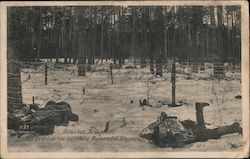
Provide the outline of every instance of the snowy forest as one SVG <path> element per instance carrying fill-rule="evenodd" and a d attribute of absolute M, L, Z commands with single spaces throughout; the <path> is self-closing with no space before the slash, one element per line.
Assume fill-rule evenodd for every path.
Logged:
<path fill-rule="evenodd" d="M 198 129 L 203 133 L 194 134 L 195 138 L 188 136 L 188 142 L 207 141 L 203 143 L 194 143 L 182 150 L 216 151 L 242 148 L 240 135 L 232 135 L 228 137 L 219 138 L 223 135 L 238 132 L 242 135 L 241 122 L 241 12 L 241 7 L 236 5 L 214 6 L 187 6 L 178 5 L 176 6 L 41 6 L 7 7 L 7 86 L 8 118 L 8 128 L 17 130 L 18 139 L 10 135 L 8 138 L 11 151 L 59 151 L 67 148 L 73 151 L 137 151 L 151 150 L 156 148 L 145 141 L 134 144 L 127 143 L 136 141 L 129 140 L 131 136 L 136 138 L 149 135 L 142 131 L 147 125 L 159 118 L 166 118 L 165 112 L 174 118 L 195 120 L 195 112 L 197 116 Z M 99 141 L 95 143 L 88 139 L 84 145 L 80 140 L 71 140 L 64 143 L 40 141 L 39 136 L 28 136 L 31 132 L 40 133 L 55 137 L 71 134 L 69 138 L 75 135 L 93 135 L 100 134 L 106 137 L 110 135 L 122 135 L 129 138 L 128 141 L 120 142 Z M 44 121 L 35 124 L 31 122 L 36 115 L 42 118 L 52 118 L 58 123 Z M 66 114 L 50 113 L 61 106 L 71 113 Z M 12 125 L 19 116 L 26 117 L 19 120 L 21 127 L 16 128 Z M 31 115 L 21 115 L 26 107 Z M 208 106 L 206 112 L 203 119 L 203 107 Z M 172 151 L 167 145 L 163 150 Z M 61 119 L 67 125 L 60 126 Z M 27 117 L 32 124 L 27 125 Z M 191 122 L 181 122 L 182 126 Z M 105 147 L 107 143 L 111 143 L 110 147 Z M 210 137 L 198 136 L 203 134 Z M 33 137 L 39 140 L 34 142 Z M 27 142 L 27 146 L 22 145 Z"/>
<path fill-rule="evenodd" d="M 155 59 L 161 55 L 166 58 L 173 57 L 177 57 L 182 61 L 198 60 L 201 61 L 211 61 L 218 58 L 225 62 L 240 61 L 240 37 L 240 6 L 210 6 L 206 7 L 202 6 L 132 6 L 125 7 L 121 6 L 104 6 L 88 7 L 84 7 L 12 7 L 8 9 L 9 29 L 12 34 L 8 36 L 8 40 L 12 42 L 18 52 L 20 59 L 29 61 L 38 60 L 41 58 L 64 58 L 64 63 L 75 63 L 79 60 L 80 63 L 85 63 L 87 58 L 90 64 L 93 64 L 94 59 L 103 59 L 112 58 L 122 63 L 125 58 L 131 57 L 140 58 L 142 65 L 145 64 L 145 59 Z"/>

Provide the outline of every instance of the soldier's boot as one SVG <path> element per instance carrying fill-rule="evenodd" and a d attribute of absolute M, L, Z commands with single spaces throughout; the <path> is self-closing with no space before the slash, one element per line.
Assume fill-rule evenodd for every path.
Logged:
<path fill-rule="evenodd" d="M 235 133 L 238 133 L 242 135 L 242 128 L 241 128 L 239 123 L 237 122 L 234 123 L 230 125 L 223 126 L 216 128 L 212 129 L 208 129 L 202 130 L 201 134 L 198 134 L 198 141 L 206 141 L 208 139 L 217 139 L 224 135 Z"/>
<path fill-rule="evenodd" d="M 225 126 L 219 127 L 216 129 L 215 127 L 215 130 L 217 130 L 217 134 L 221 135 L 220 136 L 233 133 L 237 133 L 241 135 L 242 135 L 242 129 L 239 123 L 238 122 L 234 122 L 233 124 Z"/>
<path fill-rule="evenodd" d="M 208 103 L 202 102 L 197 102 L 195 103 L 196 109 L 196 118 L 198 126 L 203 129 L 206 129 L 205 122 L 204 123 L 203 109 L 204 107 L 209 105 Z"/>

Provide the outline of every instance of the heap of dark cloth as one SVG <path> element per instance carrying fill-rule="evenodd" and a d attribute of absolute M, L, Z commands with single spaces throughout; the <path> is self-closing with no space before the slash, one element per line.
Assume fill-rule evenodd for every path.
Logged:
<path fill-rule="evenodd" d="M 237 121 L 233 123 L 233 124 L 212 129 L 207 129 L 204 122 L 203 113 L 203 107 L 210 105 L 207 103 L 196 103 L 196 114 L 197 122 L 190 120 L 179 121 L 176 116 L 169 116 L 163 111 L 157 121 L 150 124 L 141 132 L 140 136 L 151 141 L 155 144 L 160 147 L 174 147 L 172 148 L 182 147 L 188 144 L 195 142 L 199 142 L 206 141 L 209 139 L 217 139 L 224 135 L 233 133 L 237 133 L 242 134 L 242 129 Z"/>
<path fill-rule="evenodd" d="M 11 113 L 8 113 L 8 129 L 12 129 L 20 133 L 24 132 L 25 131 L 46 135 L 52 134 L 54 131 L 54 127 L 57 126 L 67 126 L 70 120 L 76 122 L 80 119 L 79 118 L 77 114 L 72 113 L 71 108 L 69 104 L 65 102 L 61 102 L 57 103 L 53 101 L 49 101 L 45 106 L 44 108 L 39 108 L 41 109 L 34 107 L 37 109 L 26 109 L 16 110 L 16 114 L 15 112 Z"/>

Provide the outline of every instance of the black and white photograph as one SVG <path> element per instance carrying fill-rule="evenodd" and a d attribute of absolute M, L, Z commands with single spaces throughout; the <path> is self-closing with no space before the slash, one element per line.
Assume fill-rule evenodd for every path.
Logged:
<path fill-rule="evenodd" d="M 1 92 L 1 138 L 6 140 L 6 145 L 1 144 L 10 159 L 12 153 L 16 154 L 15 158 L 23 158 L 17 153 L 25 153 L 27 158 L 29 153 L 68 153 L 65 157 L 76 157 L 68 154 L 76 152 L 81 158 L 86 153 L 125 153 L 114 157 L 128 157 L 126 153 L 138 153 L 146 158 L 148 151 L 161 155 L 169 153 L 202 152 L 209 154 L 215 152 L 223 156 L 223 152 L 233 152 L 242 158 L 249 154 L 249 82 L 248 3 L 244 1 L 239 1 L 200 3 L 181 1 L 174 3 L 166 1 L 155 2 L 151 1 L 144 2 L 99 2 L 55 3 L 49 2 L 37 3 L 5 3 L 5 9 L 1 11 L 5 24 L 1 25 Z M 7 48 L 2 48 L 5 43 Z"/>

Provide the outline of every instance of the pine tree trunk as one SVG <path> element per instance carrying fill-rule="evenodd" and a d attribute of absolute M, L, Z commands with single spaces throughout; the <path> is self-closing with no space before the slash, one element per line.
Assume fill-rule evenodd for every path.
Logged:
<path fill-rule="evenodd" d="M 93 59 L 92 57 L 88 57 L 87 70 L 89 73 L 91 70 L 91 66 Z"/>
<path fill-rule="evenodd" d="M 60 44 L 60 31 L 58 27 L 57 29 L 57 34 L 56 47 L 56 58 L 55 56 L 56 60 L 56 64 L 57 63 L 59 62 L 58 57 L 59 59 L 59 52 L 61 47 Z"/>
<path fill-rule="evenodd" d="M 135 8 L 132 8 L 132 37 L 131 50 L 131 54 L 134 58 L 134 66 L 136 69 L 136 55 L 135 51 L 136 51 L 135 47 L 136 43 L 136 24 L 135 26 L 136 20 L 136 13 Z"/>
<path fill-rule="evenodd" d="M 156 44 L 157 42 L 156 47 L 157 45 L 156 50 L 157 51 L 156 54 L 157 54 L 156 61 L 156 75 L 162 76 L 162 68 L 164 47 L 164 34 L 162 34 L 162 32 L 164 29 L 164 27 L 162 23 L 163 21 L 163 9 L 162 7 L 158 7 L 156 10 L 157 15 L 156 24 L 155 22 L 156 28 L 155 26 L 156 30 Z"/>
<path fill-rule="evenodd" d="M 223 17 L 222 13 L 223 15 L 222 11 L 223 13 L 222 8 L 222 6 L 217 6 L 217 12 L 218 28 L 218 35 L 217 33 L 218 39 L 218 50 L 217 54 L 220 58 L 224 58 L 223 55 L 223 36 L 222 38 L 223 32 L 222 34 L 223 30 L 222 31 L 223 27 Z"/>

